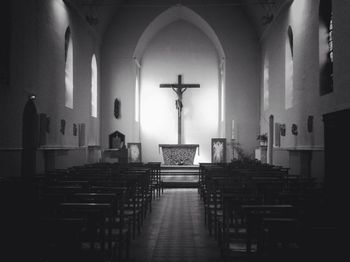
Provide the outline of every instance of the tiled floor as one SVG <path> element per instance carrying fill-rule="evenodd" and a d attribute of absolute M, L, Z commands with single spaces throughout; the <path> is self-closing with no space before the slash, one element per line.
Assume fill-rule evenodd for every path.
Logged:
<path fill-rule="evenodd" d="M 197 189 L 193 188 L 188 189 L 182 188 L 180 189 L 164 189 L 164 194 L 159 198 L 153 201 L 153 208 L 152 213 L 148 215 L 142 230 L 141 235 L 132 241 L 130 259 L 126 262 L 226 262 L 230 261 L 239 262 L 275 262 L 318 261 L 322 258 L 328 258 L 324 261 L 341 261 L 333 259 L 336 254 L 336 248 L 327 248 L 323 243 L 324 251 L 316 247 L 305 253 L 292 253 L 278 254 L 273 257 L 260 258 L 255 256 L 248 256 L 241 252 L 228 254 L 225 260 L 221 258 L 219 248 L 216 241 L 209 234 L 204 224 L 204 213 L 202 200 L 199 197 Z"/>
<path fill-rule="evenodd" d="M 208 262 L 221 261 L 219 249 L 214 239 L 210 237 L 204 224 L 203 211 L 202 203 L 196 189 L 165 189 L 163 194 L 159 199 L 154 200 L 152 213 L 148 216 L 142 230 L 141 235 L 132 241 L 131 256 L 129 261 L 136 262 L 182 262 L 189 261 Z"/>

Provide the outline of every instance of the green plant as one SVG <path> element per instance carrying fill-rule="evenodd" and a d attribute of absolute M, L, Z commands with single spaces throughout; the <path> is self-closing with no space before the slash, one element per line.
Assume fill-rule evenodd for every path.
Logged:
<path fill-rule="evenodd" d="M 249 162 L 254 161 L 254 156 L 253 154 L 249 154 L 244 151 L 241 146 L 240 143 L 236 142 L 233 142 L 232 145 L 232 151 L 237 153 L 237 157 L 233 157 L 232 161 L 241 160 L 239 161 L 245 162 Z"/>

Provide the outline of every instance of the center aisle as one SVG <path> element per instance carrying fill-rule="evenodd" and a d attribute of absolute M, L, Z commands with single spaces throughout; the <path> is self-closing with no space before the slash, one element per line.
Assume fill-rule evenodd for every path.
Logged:
<path fill-rule="evenodd" d="M 163 194 L 160 198 L 153 201 L 152 213 L 148 216 L 140 236 L 132 242 L 131 247 L 130 261 L 137 262 L 163 262 L 167 261 L 171 262 L 196 261 L 200 262 L 221 261 L 219 249 L 216 242 L 209 235 L 204 224 L 203 211 L 203 205 L 198 194 L 197 189 L 165 189 Z"/>

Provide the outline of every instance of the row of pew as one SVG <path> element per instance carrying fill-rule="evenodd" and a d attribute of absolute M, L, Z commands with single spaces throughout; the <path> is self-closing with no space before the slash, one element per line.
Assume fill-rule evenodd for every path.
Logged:
<path fill-rule="evenodd" d="M 223 258 L 232 254 L 252 257 L 265 258 L 269 261 L 273 258 L 294 260 L 307 248 L 307 242 L 310 225 L 315 223 L 316 208 L 322 209 L 323 195 L 323 189 L 314 178 L 290 175 L 288 169 L 276 166 L 258 163 L 243 164 L 239 163 L 221 164 L 201 163 L 200 168 L 198 192 L 203 202 L 205 224 L 209 232 L 217 242 Z M 282 258 L 277 256 L 283 254 Z"/>
<path fill-rule="evenodd" d="M 30 223 L 26 223 L 26 228 L 22 227 L 18 235 L 28 234 L 33 236 L 27 241 L 32 241 L 30 252 L 35 253 L 35 261 L 118 261 L 129 258 L 131 242 L 141 233 L 142 226 L 148 213 L 152 211 L 152 200 L 162 195 L 162 186 L 160 174 L 160 163 L 135 164 L 101 163 L 96 163 L 59 170 L 53 170 L 30 179 L 3 179 L 0 186 L 14 189 L 18 187 L 21 193 L 16 202 L 24 209 L 27 204 L 32 207 L 27 211 L 33 213 L 27 216 L 32 218 Z M 27 212 L 19 213 L 8 208 L 9 220 L 19 215 L 25 216 Z M 33 227 L 36 229 L 28 231 L 27 227 Z M 15 226 L 19 221 L 10 225 Z"/>

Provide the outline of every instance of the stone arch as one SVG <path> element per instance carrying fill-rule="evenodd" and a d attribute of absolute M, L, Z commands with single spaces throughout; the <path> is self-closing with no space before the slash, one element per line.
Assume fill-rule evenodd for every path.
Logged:
<path fill-rule="evenodd" d="M 189 8 L 179 4 L 167 9 L 157 16 L 145 29 L 137 42 L 133 55 L 135 61 L 136 67 L 135 104 L 135 120 L 138 119 L 140 98 L 139 97 L 140 80 L 139 78 L 143 55 L 151 40 L 164 28 L 170 24 L 177 21 L 182 20 L 191 24 L 198 28 L 198 29 L 204 33 L 212 43 L 216 50 L 220 60 L 219 65 L 219 93 L 220 91 L 219 100 L 219 134 L 221 137 L 225 137 L 225 81 L 226 77 L 225 72 L 226 72 L 225 67 L 226 56 L 221 42 L 212 27 L 197 13 Z M 137 131 L 136 140 L 140 139 L 139 127 L 138 120 L 136 120 L 135 129 Z"/>
<path fill-rule="evenodd" d="M 144 90 L 144 83 L 142 79 L 145 79 L 147 70 L 146 53 L 151 43 L 161 32 L 165 28 L 177 22 L 185 22 L 196 28 L 204 36 L 206 36 L 208 41 L 213 47 L 212 51 L 215 52 L 219 63 L 215 65 L 217 66 L 218 80 L 217 84 L 218 100 L 214 112 L 219 116 L 212 126 L 215 126 L 217 133 L 215 136 L 225 137 L 224 130 L 225 132 L 225 116 L 224 118 L 225 104 L 225 53 L 220 41 L 212 27 L 198 14 L 192 10 L 182 5 L 176 5 L 164 11 L 154 18 L 142 33 L 136 45 L 133 56 L 135 60 L 135 115 L 134 127 L 135 133 L 135 141 L 141 141 L 147 137 L 145 130 L 145 118 L 139 119 L 140 111 L 145 112 L 145 111 L 141 109 L 144 99 L 144 97 L 141 90 Z M 200 157 L 205 158 L 210 150 L 203 149 Z M 200 142 L 197 143 L 204 144 L 204 143 L 202 138 L 198 138 Z M 146 146 L 142 150 L 153 150 Z M 153 155 L 153 152 L 148 152 L 148 155 Z M 184 138 L 184 143 L 189 143 Z"/>
<path fill-rule="evenodd" d="M 181 19 L 186 21 L 196 26 L 204 32 L 213 43 L 217 50 L 218 54 L 221 59 L 225 59 L 225 53 L 220 41 L 215 32 L 209 24 L 199 15 L 195 12 L 189 8 L 181 5 L 176 5 L 166 10 L 155 18 L 148 26 L 144 31 L 139 40 L 136 46 L 133 57 L 139 61 L 141 60 L 144 51 L 151 40 L 161 29 L 165 27 L 171 23 Z"/>

